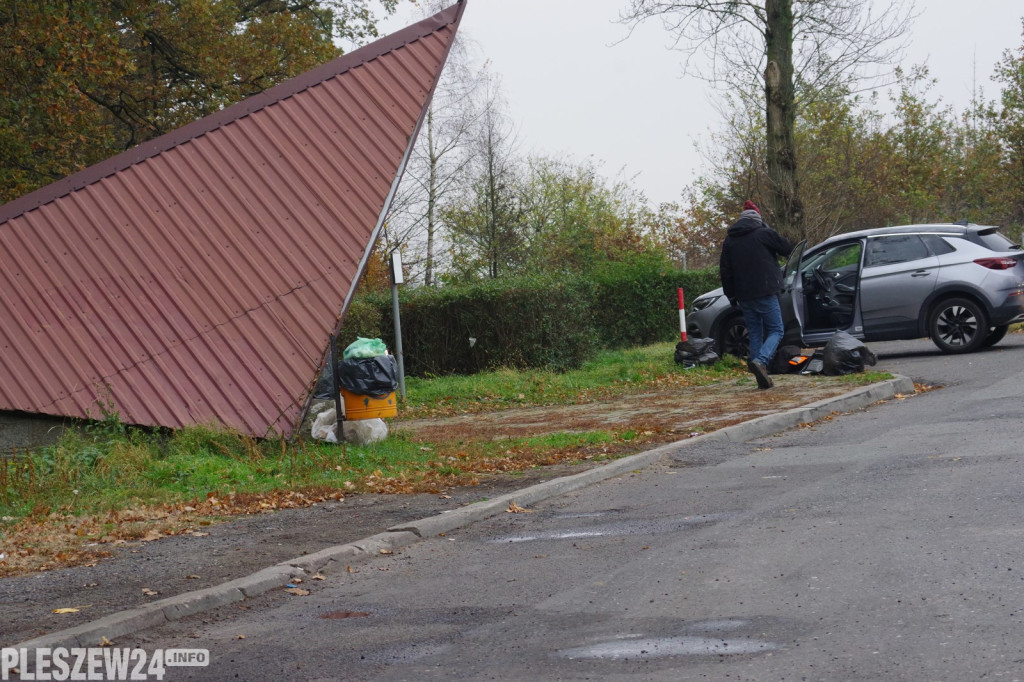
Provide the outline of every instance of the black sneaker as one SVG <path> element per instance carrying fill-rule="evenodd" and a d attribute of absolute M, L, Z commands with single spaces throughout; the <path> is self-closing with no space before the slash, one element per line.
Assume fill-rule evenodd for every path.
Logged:
<path fill-rule="evenodd" d="M 755 376 L 759 389 L 768 389 L 773 387 L 773 382 L 768 373 L 765 365 L 759 361 L 755 360 L 748 360 L 747 365 L 749 371 Z"/>

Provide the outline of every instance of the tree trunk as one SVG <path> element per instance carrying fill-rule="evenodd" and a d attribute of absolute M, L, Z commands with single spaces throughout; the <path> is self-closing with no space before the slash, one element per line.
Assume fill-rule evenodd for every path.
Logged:
<path fill-rule="evenodd" d="M 426 228 L 426 253 L 424 279 L 425 286 L 429 287 L 434 284 L 435 250 L 436 211 L 438 190 L 438 170 L 439 156 L 436 150 L 435 144 L 433 118 L 433 105 L 428 108 L 426 125 L 428 158 L 428 174 Z"/>
<path fill-rule="evenodd" d="M 775 228 L 791 239 L 802 239 L 806 237 L 802 202 L 799 195 L 794 137 L 795 119 L 795 92 L 793 78 L 793 23 L 792 0 L 766 0 L 766 48 L 767 66 L 765 72 L 767 147 L 767 171 L 772 197 L 772 215 Z"/>

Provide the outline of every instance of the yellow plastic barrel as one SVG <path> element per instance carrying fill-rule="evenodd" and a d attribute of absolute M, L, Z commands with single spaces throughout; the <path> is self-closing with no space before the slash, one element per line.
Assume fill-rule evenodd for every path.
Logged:
<path fill-rule="evenodd" d="M 356 394 L 342 388 L 341 393 L 345 411 L 345 420 L 357 420 L 393 417 L 397 416 L 397 403 L 395 391 L 381 398 Z"/>

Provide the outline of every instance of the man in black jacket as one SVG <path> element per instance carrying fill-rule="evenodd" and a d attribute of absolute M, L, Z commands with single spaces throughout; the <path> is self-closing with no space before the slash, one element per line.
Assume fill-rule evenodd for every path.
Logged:
<path fill-rule="evenodd" d="M 724 292 L 731 304 L 741 309 L 748 332 L 750 349 L 747 367 L 756 378 L 759 389 L 771 388 L 773 384 L 767 369 L 783 337 L 784 330 L 778 296 L 782 289 L 782 274 L 778 259 L 787 257 L 793 248 L 790 242 L 773 230 L 764 222 L 756 205 L 747 200 L 740 217 L 729 229 L 723 244 L 720 259 L 720 274 Z"/>

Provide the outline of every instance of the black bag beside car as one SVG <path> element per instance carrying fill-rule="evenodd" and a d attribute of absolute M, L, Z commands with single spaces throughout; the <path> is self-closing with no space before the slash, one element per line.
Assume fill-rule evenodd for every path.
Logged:
<path fill-rule="evenodd" d="M 866 365 L 874 366 L 877 362 L 875 354 L 860 340 L 845 332 L 839 331 L 830 338 L 823 350 L 823 374 L 833 376 L 863 372 Z"/>
<path fill-rule="evenodd" d="M 675 349 L 674 358 L 676 363 L 688 368 L 714 365 L 720 358 L 714 349 L 715 341 L 710 338 L 698 338 L 678 342 Z"/>

